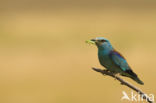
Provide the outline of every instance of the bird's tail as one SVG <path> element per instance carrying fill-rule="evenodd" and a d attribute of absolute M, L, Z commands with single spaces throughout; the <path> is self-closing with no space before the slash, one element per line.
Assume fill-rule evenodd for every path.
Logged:
<path fill-rule="evenodd" d="M 133 71 L 129 69 L 129 70 L 126 71 L 126 73 L 128 73 L 130 78 L 137 82 L 138 83 L 142 85 L 144 85 L 144 84 L 139 78 Z"/>
<path fill-rule="evenodd" d="M 143 81 L 141 81 L 137 76 L 135 77 L 131 77 L 131 79 L 132 79 L 138 83 L 142 85 L 144 85 Z"/>

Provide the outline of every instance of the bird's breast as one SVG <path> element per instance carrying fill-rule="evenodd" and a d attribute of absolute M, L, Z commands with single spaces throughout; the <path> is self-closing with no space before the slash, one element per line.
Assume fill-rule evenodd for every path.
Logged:
<path fill-rule="evenodd" d="M 99 60 L 100 64 L 107 68 L 111 66 L 112 64 L 112 62 L 110 58 L 109 54 L 107 54 L 99 52 L 98 55 Z"/>

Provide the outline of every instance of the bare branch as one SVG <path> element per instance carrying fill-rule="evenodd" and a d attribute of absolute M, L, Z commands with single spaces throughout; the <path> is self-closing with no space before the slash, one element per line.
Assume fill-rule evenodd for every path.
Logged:
<path fill-rule="evenodd" d="M 107 75 L 112 77 L 118 80 L 121 84 L 126 86 L 132 89 L 138 93 L 139 93 L 141 97 L 144 97 L 142 98 L 146 100 L 150 103 L 153 103 L 149 98 L 147 95 L 146 96 L 144 92 L 142 92 L 142 91 L 131 84 L 117 76 L 116 76 L 112 73 L 106 70 L 102 70 L 97 68 L 92 68 L 94 71 L 102 73 L 103 75 Z"/>

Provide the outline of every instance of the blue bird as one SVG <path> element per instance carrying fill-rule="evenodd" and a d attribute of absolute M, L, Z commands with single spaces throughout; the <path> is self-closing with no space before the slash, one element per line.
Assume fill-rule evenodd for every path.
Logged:
<path fill-rule="evenodd" d="M 118 52 L 114 49 L 109 41 L 109 40 L 106 39 L 102 37 L 98 37 L 94 39 L 92 39 L 86 42 L 97 44 L 96 45 L 98 49 L 98 56 L 100 64 L 103 66 L 109 71 L 115 74 L 119 74 L 123 76 L 129 77 L 138 83 L 142 85 L 144 84 L 133 71 L 128 64 L 125 58 Z"/>

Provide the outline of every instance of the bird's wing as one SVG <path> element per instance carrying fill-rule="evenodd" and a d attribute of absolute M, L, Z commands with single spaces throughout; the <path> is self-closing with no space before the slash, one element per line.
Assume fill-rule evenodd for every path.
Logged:
<path fill-rule="evenodd" d="M 120 68 L 124 73 L 128 73 L 127 74 L 123 74 L 123 73 L 120 75 L 124 76 L 128 76 L 129 78 L 129 76 L 134 80 L 140 84 L 145 84 L 136 76 L 138 75 L 134 73 L 128 64 L 125 58 L 118 52 L 114 50 L 114 52 L 113 50 L 110 54 L 110 56 L 112 60 L 116 65 L 120 67 Z M 128 74 L 130 75 L 127 75 Z"/>
<path fill-rule="evenodd" d="M 122 71 L 124 71 L 131 70 L 125 58 L 118 52 L 114 50 L 114 51 L 111 52 L 110 55 L 111 58 L 114 63 L 122 69 Z"/>

